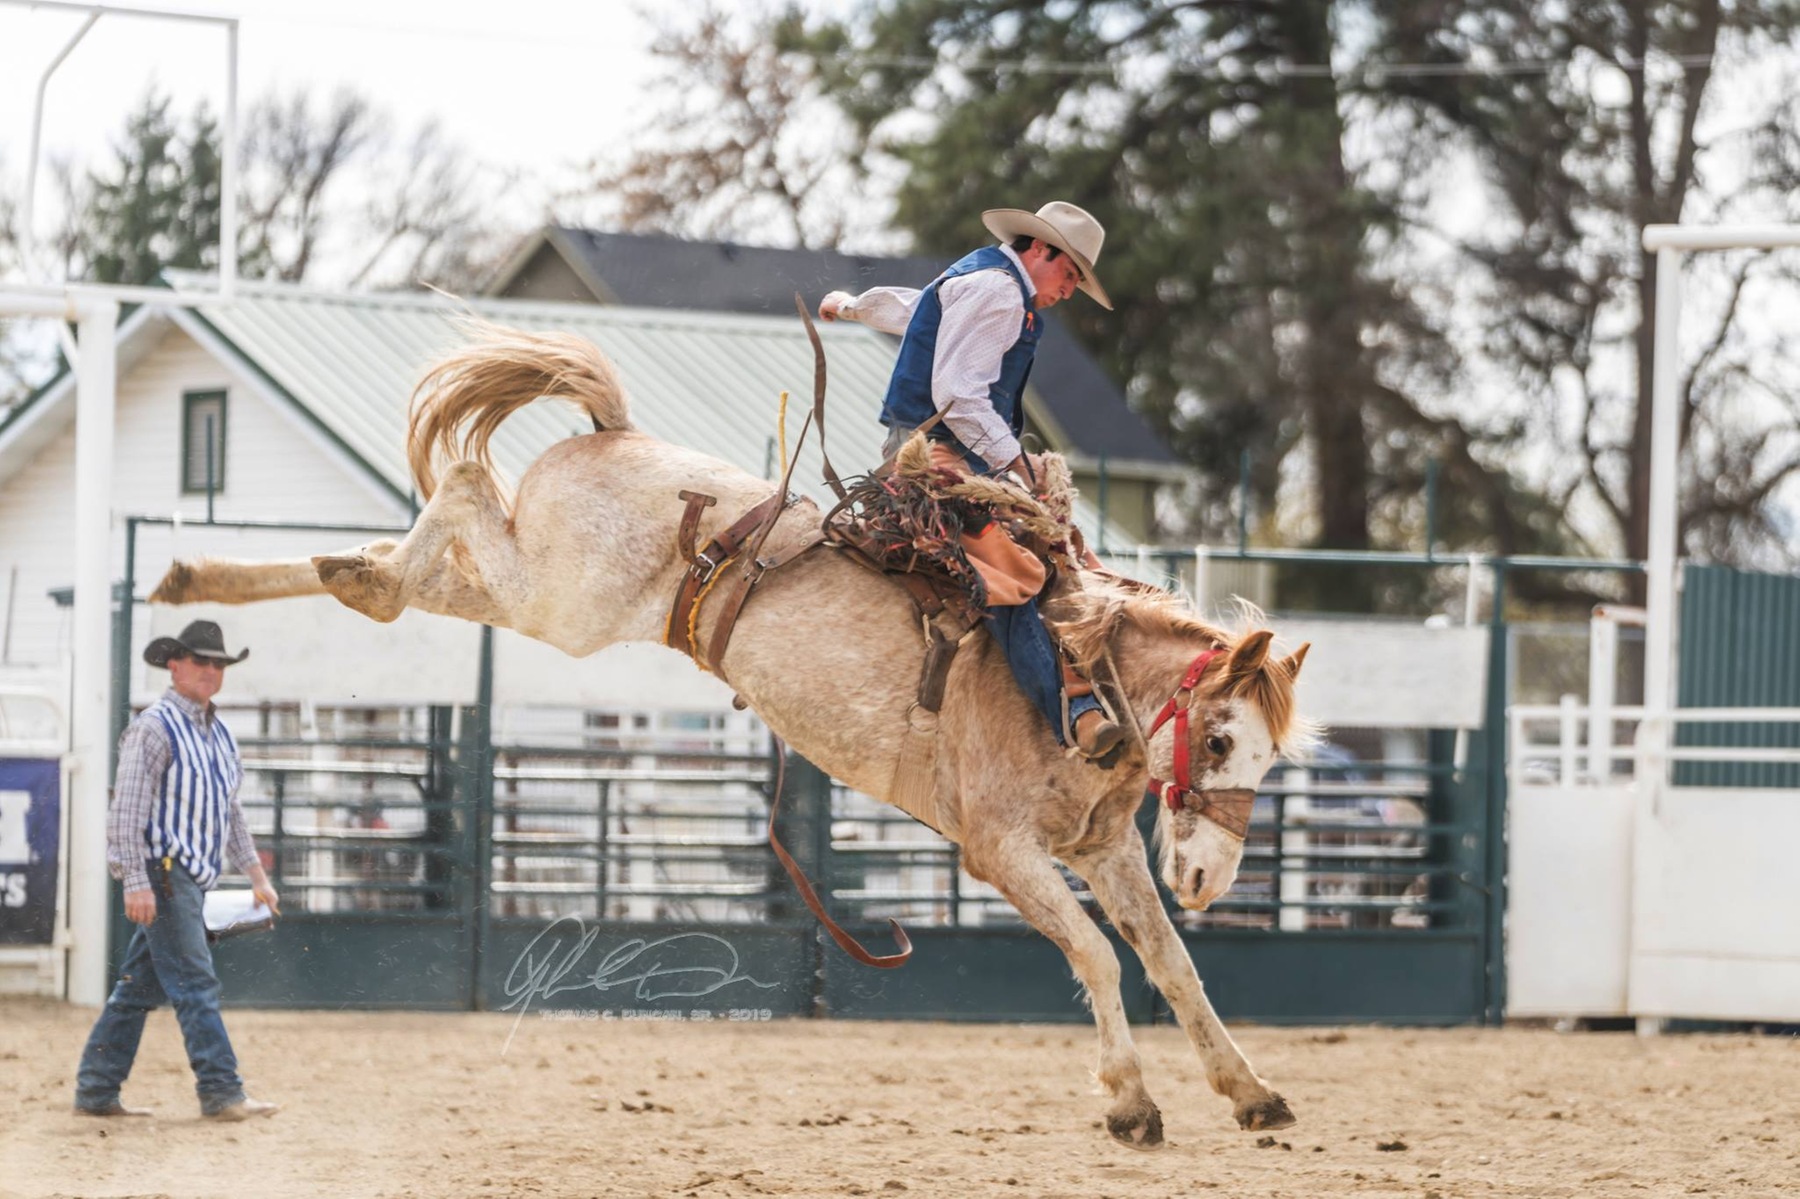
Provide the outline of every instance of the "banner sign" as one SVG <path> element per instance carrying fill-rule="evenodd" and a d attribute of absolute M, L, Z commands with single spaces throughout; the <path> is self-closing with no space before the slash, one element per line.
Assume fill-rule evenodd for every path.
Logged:
<path fill-rule="evenodd" d="M 61 770 L 57 759 L 0 759 L 0 944 L 51 944 L 55 925 L 61 800 Z"/>

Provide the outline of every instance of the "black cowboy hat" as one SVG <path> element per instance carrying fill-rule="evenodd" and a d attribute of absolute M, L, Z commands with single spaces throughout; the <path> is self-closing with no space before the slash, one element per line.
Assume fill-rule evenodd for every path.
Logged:
<path fill-rule="evenodd" d="M 222 632 L 219 625 L 210 621 L 198 620 L 189 624 L 178 637 L 157 637 L 143 651 L 143 659 L 153 667 L 166 667 L 172 658 L 183 657 L 205 658 L 226 665 L 239 663 L 249 656 L 247 648 L 233 658 L 224 647 Z"/>

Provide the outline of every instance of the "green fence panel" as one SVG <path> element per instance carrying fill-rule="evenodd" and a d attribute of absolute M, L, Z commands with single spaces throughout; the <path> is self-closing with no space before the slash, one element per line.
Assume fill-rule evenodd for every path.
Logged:
<path fill-rule="evenodd" d="M 1800 707 L 1800 578 L 1747 572 L 1719 566 L 1686 565 L 1681 603 L 1677 705 L 1685 708 Z M 1673 774 L 1677 785 L 1779 788 L 1800 787 L 1800 764 L 1725 762 L 1676 762 Z M 1677 746 L 1784 748 L 1800 747 L 1800 723 L 1683 724 L 1676 729 Z"/>
<path fill-rule="evenodd" d="M 908 930 L 915 946 L 912 958 L 899 969 L 879 969 L 863 966 L 832 947 L 826 949 L 824 1013 L 835 1017 L 993 1022 L 1086 1022 L 1092 1019 L 1066 957 L 1052 942 L 1028 927 L 997 928 L 920 928 Z M 1137 956 L 1115 936 L 1110 936 L 1121 966 L 1121 991 L 1130 1020 L 1142 1023 L 1151 1019 L 1154 996 Z M 883 926 L 855 930 L 872 947 L 886 947 L 888 932 Z"/>
<path fill-rule="evenodd" d="M 273 931 L 224 940 L 215 949 L 214 959 L 228 1006 L 343 1009 L 389 1008 L 459 1010 L 467 1007 L 467 967 L 460 922 L 452 918 L 402 918 L 372 913 L 346 912 L 327 915 L 296 915 L 283 918 Z"/>

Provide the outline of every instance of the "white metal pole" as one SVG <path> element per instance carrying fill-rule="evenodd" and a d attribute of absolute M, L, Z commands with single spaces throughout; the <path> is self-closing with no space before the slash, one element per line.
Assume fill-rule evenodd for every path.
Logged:
<path fill-rule="evenodd" d="M 1311 814 L 1310 791 L 1312 780 L 1310 772 L 1300 768 L 1290 768 L 1283 772 L 1283 787 L 1286 792 L 1283 828 L 1279 831 L 1282 862 L 1277 925 L 1281 931 L 1305 931 L 1308 926 L 1309 909 L 1304 905 L 1309 896 L 1311 879 L 1307 864 L 1311 841 L 1308 821 Z"/>
<path fill-rule="evenodd" d="M 222 300 L 233 299 L 237 278 L 239 138 L 237 128 L 238 84 L 238 24 L 234 18 L 226 26 L 228 43 L 227 64 L 227 98 L 222 135 L 221 194 L 221 231 L 219 292 Z"/>
<path fill-rule="evenodd" d="M 25 193 L 23 198 L 19 239 L 26 268 L 35 275 L 37 270 L 34 221 L 35 193 L 39 163 L 44 104 L 51 77 L 99 19 L 100 12 L 91 12 L 85 21 L 43 71 L 39 79 L 35 94 Z"/>
<path fill-rule="evenodd" d="M 1603 606 L 1596 606 L 1590 620 L 1588 700 L 1587 771 L 1590 780 L 1601 784 L 1609 780 L 1612 774 L 1613 718 L 1612 711 L 1615 702 L 1619 628 Z"/>
<path fill-rule="evenodd" d="M 119 308 L 115 300 L 89 296 L 81 301 L 77 366 L 75 568 L 72 630 L 71 743 L 72 772 L 69 833 L 71 955 L 67 997 L 75 1003 L 98 1005 L 106 999 L 108 888 L 106 825 L 108 798 L 111 579 L 111 507 L 116 379 L 115 334 Z"/>
<path fill-rule="evenodd" d="M 1682 250 L 1666 248 L 1657 251 L 1653 371 L 1647 571 L 1645 698 L 1646 719 L 1639 740 L 1647 754 L 1643 776 L 1654 790 L 1664 783 L 1667 766 L 1666 749 L 1672 740 L 1670 718 L 1673 708 L 1673 683 L 1678 523 L 1679 398 L 1677 392 Z"/>

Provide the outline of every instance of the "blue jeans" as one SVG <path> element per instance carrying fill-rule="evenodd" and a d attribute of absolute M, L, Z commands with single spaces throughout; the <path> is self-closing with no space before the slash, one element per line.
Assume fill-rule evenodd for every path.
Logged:
<path fill-rule="evenodd" d="M 87 1041 L 77 1074 L 76 1106 L 90 1110 L 113 1104 L 133 1065 L 148 1012 L 166 1002 L 172 1004 L 183 1035 L 203 1114 L 209 1115 L 244 1098 L 243 1084 L 219 1008 L 221 989 L 205 937 L 202 889 L 179 864 L 164 874 L 159 863 L 150 864 L 157 916 L 148 927 L 136 926 L 120 976 Z"/>
<path fill-rule="evenodd" d="M 1066 745 L 1062 730 L 1062 662 L 1038 611 L 1036 599 L 1014 606 L 991 606 L 986 611 L 986 623 L 1023 692 L 1044 715 L 1059 743 Z M 1091 694 L 1071 698 L 1069 705 L 1069 726 L 1085 711 L 1101 709 Z"/>

